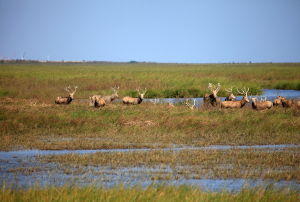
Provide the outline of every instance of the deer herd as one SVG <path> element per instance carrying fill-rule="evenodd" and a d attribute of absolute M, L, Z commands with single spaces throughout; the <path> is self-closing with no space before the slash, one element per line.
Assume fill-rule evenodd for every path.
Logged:
<path fill-rule="evenodd" d="M 236 96 L 235 96 L 233 91 L 233 87 L 224 90 L 229 93 L 224 102 L 217 95 L 221 87 L 220 83 L 216 84 L 208 83 L 208 90 L 211 91 L 203 96 L 203 106 L 207 108 L 211 107 L 228 108 L 243 108 L 246 104 L 250 102 L 248 97 L 249 89 L 245 87 L 241 89 L 236 88 L 238 94 L 243 96 L 241 100 L 236 100 Z M 279 96 L 272 102 L 268 101 L 266 97 L 259 97 L 251 96 L 252 108 L 256 110 L 265 110 L 270 109 L 274 106 L 281 106 L 285 108 L 290 108 L 294 106 L 297 108 L 300 108 L 300 100 L 285 99 L 285 97 Z M 120 86 L 112 87 L 113 94 L 104 96 L 100 95 L 94 95 L 89 98 L 90 102 L 90 106 L 93 106 L 97 108 L 103 107 L 119 97 L 118 92 Z M 147 91 L 146 87 L 144 90 L 136 89 L 139 97 L 134 97 L 126 96 L 122 98 L 123 104 L 132 105 L 136 105 L 141 104 Z M 74 99 L 74 95 L 78 87 L 76 85 L 73 89 L 69 86 L 64 89 L 70 94 L 65 97 L 58 97 L 54 100 L 56 104 L 70 104 Z M 191 110 L 196 109 L 196 100 L 194 99 L 192 103 L 187 100 L 186 99 L 185 103 Z M 156 104 L 158 103 L 158 99 L 154 99 L 153 103 Z M 168 105 L 173 107 L 175 106 L 171 103 Z"/>

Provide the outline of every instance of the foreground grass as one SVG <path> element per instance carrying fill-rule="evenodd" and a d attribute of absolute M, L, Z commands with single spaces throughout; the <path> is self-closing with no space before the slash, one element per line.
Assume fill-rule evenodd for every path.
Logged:
<path fill-rule="evenodd" d="M 94 94 L 106 94 L 111 93 L 110 88 L 116 85 L 120 85 L 120 96 L 135 95 L 134 90 L 139 87 L 149 89 L 145 97 L 200 97 L 207 92 L 207 86 L 209 82 L 215 83 L 220 82 L 223 86 L 219 93 L 220 97 L 227 94 L 224 89 L 231 86 L 239 87 L 240 88 L 244 86 L 250 87 L 250 92 L 254 95 L 259 94 L 263 88 L 291 89 L 296 89 L 300 90 L 300 63 L 290 64 L 193 64 L 155 64 L 139 63 L 135 64 L 117 63 L 74 63 L 45 63 L 19 64 L 13 63 L 11 64 L 0 64 L 0 96 L 9 96 L 15 98 L 34 98 L 46 103 L 53 103 L 56 97 L 65 95 L 66 93 L 63 89 L 69 85 L 77 85 L 79 88 L 75 98 L 87 98 Z"/>
<path fill-rule="evenodd" d="M 174 145 L 239 145 L 272 144 L 300 144 L 300 111 L 296 109 L 275 108 L 264 112 L 253 111 L 250 107 L 239 110 L 223 110 L 219 109 L 207 110 L 200 109 L 193 111 L 182 105 L 171 109 L 164 104 L 156 105 L 149 103 L 143 103 L 138 106 L 125 106 L 120 103 L 114 103 L 102 109 L 96 109 L 85 104 L 76 103 L 61 106 L 52 104 L 39 103 L 33 100 L 0 98 L 0 138 L 0 150 L 23 149 L 78 149 L 123 148 L 155 148 L 168 147 Z"/>
<path fill-rule="evenodd" d="M 139 188 L 138 187 L 130 188 L 118 187 L 110 189 L 90 187 L 83 188 L 73 187 L 47 188 L 42 189 L 36 188 L 32 188 L 28 190 L 14 190 L 3 188 L 0 192 L 0 201 L 4 201 L 8 202 L 13 201 L 125 201 L 192 201 L 258 201 L 300 201 L 299 193 L 291 191 L 281 190 L 281 191 L 269 189 L 244 189 L 238 193 L 227 193 L 229 192 L 214 193 L 204 192 L 195 188 L 183 186 L 179 187 L 165 186 L 156 187 L 152 186 L 145 189 Z"/>
<path fill-rule="evenodd" d="M 131 152 L 122 152 L 104 153 L 100 152 L 93 154 L 72 154 L 60 155 L 40 156 L 41 160 L 45 162 L 53 162 L 61 164 L 63 166 L 67 166 L 71 165 L 72 168 L 78 168 L 82 166 L 107 166 L 112 168 L 135 167 L 151 168 L 152 167 L 161 168 L 162 172 L 166 167 L 172 168 L 173 172 L 168 176 L 161 176 L 161 178 L 172 178 L 203 179 L 211 178 L 218 179 L 233 179 L 237 178 L 252 179 L 296 180 L 300 181 L 300 148 L 295 148 L 276 151 L 271 151 L 260 149 L 256 150 L 250 149 L 242 150 L 238 149 L 222 150 L 194 150 L 172 151 L 167 151 Z"/>

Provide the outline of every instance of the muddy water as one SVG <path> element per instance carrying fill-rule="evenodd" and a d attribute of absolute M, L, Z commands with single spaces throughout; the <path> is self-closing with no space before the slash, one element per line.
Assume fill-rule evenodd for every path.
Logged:
<path fill-rule="evenodd" d="M 296 181 L 253 180 L 239 179 L 200 179 L 183 176 L 176 178 L 176 169 L 168 166 L 160 167 L 141 167 L 119 168 L 113 168 L 105 166 L 63 166 L 53 163 L 42 162 L 38 160 L 38 156 L 48 155 L 75 154 L 88 154 L 98 152 L 117 152 L 150 151 L 150 149 L 114 149 L 110 150 L 65 150 L 57 151 L 25 150 L 5 152 L 0 152 L 0 185 L 12 186 L 14 188 L 26 188 L 38 185 L 41 186 L 49 185 L 54 186 L 61 186 L 67 184 L 75 184 L 80 186 L 93 185 L 108 187 L 112 187 L 122 183 L 125 186 L 133 186 L 138 185 L 145 187 L 154 184 L 183 185 L 190 185 L 198 187 L 206 191 L 221 191 L 225 189 L 234 192 L 239 191 L 244 187 L 264 187 L 271 184 L 276 188 L 286 188 L 296 190 L 300 192 L 300 183 Z M 288 148 L 299 148 L 300 145 L 267 145 L 241 146 L 215 145 L 217 146 L 199 147 L 182 146 L 180 147 L 165 148 L 164 150 L 173 151 L 178 151 L 190 149 L 193 150 L 217 150 L 240 149 L 260 149 L 264 151 L 273 152 Z"/>

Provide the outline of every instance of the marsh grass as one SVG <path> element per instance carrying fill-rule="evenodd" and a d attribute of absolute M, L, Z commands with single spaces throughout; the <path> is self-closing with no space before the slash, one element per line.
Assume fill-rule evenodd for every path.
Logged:
<path fill-rule="evenodd" d="M 219 96 L 226 96 L 225 87 L 235 86 L 240 88 L 246 86 L 250 88 L 250 92 L 255 95 L 261 93 L 261 89 L 266 88 L 295 89 L 300 89 L 300 66 L 298 63 L 292 64 L 162 64 L 140 63 L 131 64 L 125 63 L 54 63 L 44 63 L 20 64 L 13 63 L 9 64 L 0 64 L 0 96 L 8 96 L 16 98 L 35 98 L 46 103 L 53 103 L 56 96 L 65 96 L 66 92 L 62 89 L 69 85 L 79 85 L 78 93 L 76 93 L 75 98 L 87 98 L 94 94 L 111 94 L 111 88 L 116 85 L 120 85 L 120 96 L 136 96 L 135 89 L 139 87 L 148 89 L 147 97 L 200 97 L 207 92 L 207 86 L 209 82 L 215 83 L 220 82 L 223 87 L 219 93 Z"/>
<path fill-rule="evenodd" d="M 0 119 L 1 135 L 0 150 L 10 150 L 14 148 L 34 149 L 74 149 L 129 148 L 160 148 L 172 145 L 193 145 L 197 146 L 210 145 L 232 145 L 277 144 L 300 144 L 299 134 L 300 128 L 300 111 L 296 109 L 275 108 L 269 111 L 259 112 L 253 110 L 249 107 L 240 110 L 200 109 L 193 111 L 182 105 L 171 108 L 164 104 L 154 105 L 150 103 L 143 103 L 138 106 L 126 106 L 119 103 L 114 103 L 101 109 L 96 109 L 85 104 L 75 103 L 68 105 L 56 105 L 43 103 L 37 100 L 0 98 Z"/>
<path fill-rule="evenodd" d="M 154 185 L 144 189 L 140 187 L 125 188 L 121 186 L 109 189 L 103 188 L 98 188 L 91 186 L 83 188 L 72 186 L 42 188 L 33 188 L 25 190 L 14 190 L 3 187 L 0 192 L 0 201 L 12 202 L 13 201 L 89 201 L 156 201 L 179 201 L 177 202 L 186 201 L 230 201 L 274 201 L 300 201 L 299 193 L 285 190 L 275 190 L 271 188 L 264 188 L 250 189 L 244 188 L 240 193 L 231 193 L 224 191 L 219 193 L 205 192 L 193 187 L 185 186 L 181 186 L 177 187 L 173 186 L 156 186 Z"/>
<path fill-rule="evenodd" d="M 300 180 L 300 148 L 289 149 L 274 151 L 259 149 L 247 149 L 243 150 L 239 149 L 219 150 L 197 150 L 167 151 L 158 150 L 152 151 L 118 152 L 111 152 L 106 153 L 100 152 L 92 154 L 71 154 L 59 155 L 41 156 L 40 159 L 45 162 L 53 162 L 61 164 L 63 166 L 67 166 L 71 165 L 77 168 L 80 166 L 106 166 L 114 168 L 131 167 L 171 167 L 176 172 L 175 175 L 187 178 L 207 178 L 228 179 L 239 178 L 262 179 L 289 180 Z"/>

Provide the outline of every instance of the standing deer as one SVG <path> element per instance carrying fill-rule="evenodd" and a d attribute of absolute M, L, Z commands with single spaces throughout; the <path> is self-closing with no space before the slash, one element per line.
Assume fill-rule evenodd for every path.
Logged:
<path fill-rule="evenodd" d="M 233 87 L 229 88 L 224 90 L 229 93 L 229 97 L 228 95 L 225 99 L 225 101 L 234 101 L 236 98 L 233 93 Z"/>
<path fill-rule="evenodd" d="M 270 109 L 273 107 L 273 103 L 271 101 L 267 101 L 266 99 L 260 101 L 259 102 L 255 96 L 253 99 L 252 97 L 252 108 L 257 110 L 261 110 Z"/>
<path fill-rule="evenodd" d="M 113 92 L 113 94 L 101 97 L 103 98 L 101 99 L 104 99 L 107 105 L 108 104 L 112 102 L 112 101 L 119 97 L 118 94 L 119 86 L 116 86 L 112 88 Z"/>
<path fill-rule="evenodd" d="M 249 102 L 249 100 L 247 96 L 247 95 L 249 91 L 249 87 L 247 90 L 245 87 L 239 91 L 239 89 L 237 89 L 238 93 L 242 95 L 244 95 L 242 99 L 243 100 L 237 101 L 224 101 L 221 103 L 221 107 L 224 108 L 241 108 L 245 106 L 245 104 Z"/>
<path fill-rule="evenodd" d="M 205 94 L 203 98 L 204 106 L 208 107 L 210 106 L 217 107 L 215 106 L 220 106 L 221 101 L 219 97 L 218 98 L 217 94 L 219 91 L 221 87 L 220 83 L 217 84 L 217 86 L 211 83 L 209 83 L 208 88 L 211 92 L 211 94 Z"/>
<path fill-rule="evenodd" d="M 143 101 L 144 97 L 145 93 L 146 95 L 147 90 L 145 87 L 145 90 L 141 92 L 139 91 L 141 90 L 137 89 L 138 94 L 138 98 L 135 98 L 127 96 L 122 99 L 124 105 L 125 104 L 131 104 L 135 105 L 139 104 Z"/>
<path fill-rule="evenodd" d="M 75 86 L 73 91 L 72 91 L 70 86 L 66 87 L 65 90 L 70 94 L 66 97 L 60 97 L 60 96 L 55 99 L 55 103 L 58 104 L 69 104 L 73 101 L 74 97 L 74 95 L 78 87 L 76 86 Z"/>

